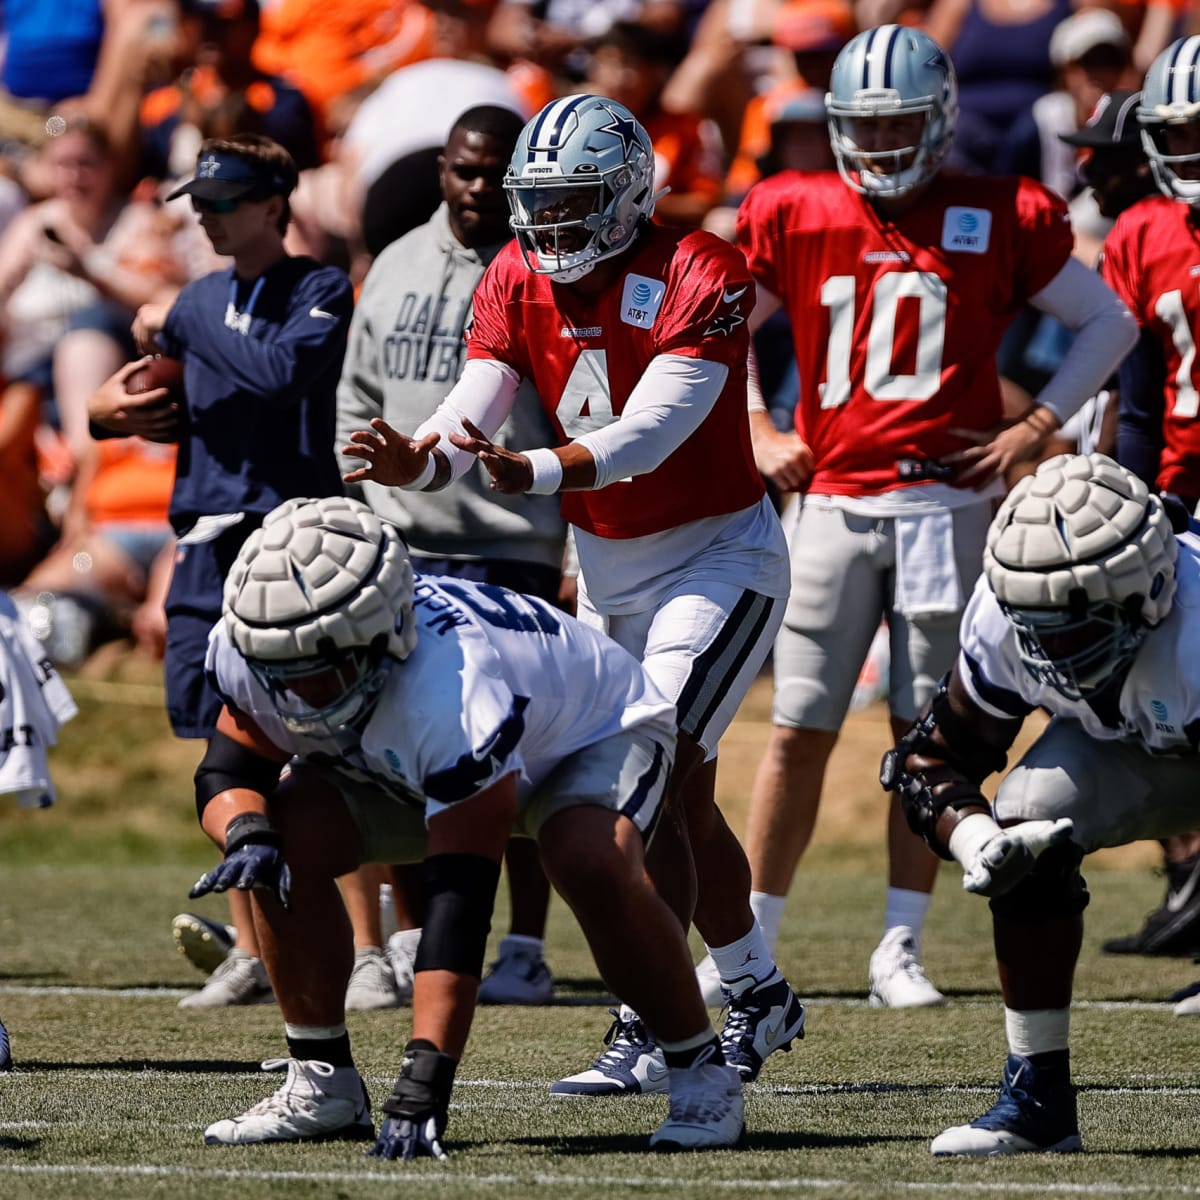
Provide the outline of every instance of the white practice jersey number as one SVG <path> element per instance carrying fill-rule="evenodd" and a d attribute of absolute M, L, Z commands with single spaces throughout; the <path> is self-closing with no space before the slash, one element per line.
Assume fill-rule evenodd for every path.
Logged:
<path fill-rule="evenodd" d="M 888 272 L 879 277 L 873 288 L 864 377 L 861 385 L 869 397 L 882 401 L 925 401 L 936 394 L 941 384 L 947 303 L 946 281 L 929 272 Z M 848 274 L 827 278 L 820 291 L 821 304 L 830 311 L 830 328 L 826 360 L 826 380 L 819 388 L 821 409 L 837 408 L 847 402 L 851 394 L 850 362 L 855 325 L 856 279 Z M 894 373 L 894 354 L 900 302 L 905 299 L 915 300 L 918 307 L 918 335 L 912 373 Z"/>
<path fill-rule="evenodd" d="M 1178 289 L 1161 294 L 1155 304 L 1155 313 L 1170 329 L 1172 340 L 1180 359 L 1174 380 L 1176 392 L 1173 415 L 1183 418 L 1192 418 L 1200 414 L 1200 394 L 1193 382 L 1192 376 L 1196 355 L 1196 341 L 1184 307 L 1182 292 Z"/>

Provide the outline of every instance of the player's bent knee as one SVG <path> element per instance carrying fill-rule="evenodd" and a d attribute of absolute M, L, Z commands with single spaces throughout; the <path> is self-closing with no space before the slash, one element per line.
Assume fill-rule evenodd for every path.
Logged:
<path fill-rule="evenodd" d="M 1080 915 L 1090 901 L 1086 882 L 1079 869 L 1084 853 L 1081 847 L 1069 841 L 1051 847 L 1039 857 L 1030 873 L 1011 890 L 989 901 L 994 917 L 1020 924 L 1037 924 L 1054 919 Z"/>
<path fill-rule="evenodd" d="M 501 863 L 479 855 L 465 854 L 437 854 L 426 859 L 424 874 L 426 897 L 426 915 L 415 963 L 416 972 L 442 970 L 481 978 Z"/>

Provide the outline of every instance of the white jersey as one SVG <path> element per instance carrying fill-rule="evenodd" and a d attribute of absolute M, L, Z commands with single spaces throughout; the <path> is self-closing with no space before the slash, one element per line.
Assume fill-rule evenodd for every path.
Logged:
<path fill-rule="evenodd" d="M 962 621 L 959 672 L 969 694 L 982 709 L 998 717 L 1022 716 L 1040 706 L 1055 716 L 1073 719 L 1091 736 L 1099 740 L 1135 741 L 1151 753 L 1181 754 L 1194 751 L 1200 738 L 1200 539 L 1191 533 L 1178 536 L 1177 589 L 1170 613 L 1144 640 L 1119 693 L 1119 723 L 1107 725 L 1086 700 L 1071 700 L 1035 679 L 1021 664 L 1016 635 L 983 576 L 979 579 Z"/>
<path fill-rule="evenodd" d="M 675 737 L 675 707 L 657 690 L 637 660 L 609 639 L 537 599 L 500 588 L 461 580 L 416 576 L 414 610 L 419 632 L 413 654 L 392 668 L 367 723 L 360 733 L 346 728 L 330 735 L 300 735 L 287 729 L 220 622 L 211 633 L 206 666 L 218 690 L 231 706 L 251 716 L 274 745 L 304 760 L 339 771 L 358 781 L 372 781 L 393 798 L 425 807 L 428 816 L 480 792 L 514 771 L 523 793 L 539 784 L 558 763 L 579 749 L 637 727 L 673 747 Z"/>

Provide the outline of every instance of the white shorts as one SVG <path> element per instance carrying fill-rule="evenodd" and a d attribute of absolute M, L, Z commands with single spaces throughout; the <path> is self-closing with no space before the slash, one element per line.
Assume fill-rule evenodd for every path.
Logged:
<path fill-rule="evenodd" d="M 791 533 L 791 592 L 774 655 L 775 691 L 772 720 L 778 726 L 835 731 L 841 728 L 869 647 L 882 619 L 888 623 L 890 642 L 889 708 L 897 718 L 915 720 L 956 658 L 961 607 L 949 612 L 906 614 L 897 611 L 895 518 L 863 516 L 815 504 L 803 504 Z M 992 507 L 983 502 L 952 510 L 954 558 L 963 606 L 982 568 L 982 554 Z"/>
<path fill-rule="evenodd" d="M 1052 719 L 1046 730 L 1000 784 L 994 807 L 997 820 L 1010 821 L 1070 817 L 1075 824 L 1072 839 L 1087 852 L 1141 840 L 1158 839 L 1200 828 L 1200 756 L 1155 755 L 1130 742 L 1096 740 L 1073 719 Z"/>
<path fill-rule="evenodd" d="M 648 842 L 656 825 L 674 756 L 674 742 L 637 728 L 610 736 L 583 748 L 558 763 L 536 788 L 522 788 L 514 835 L 535 838 L 544 822 L 560 810 L 584 804 L 614 810 L 630 819 Z M 419 862 L 425 858 L 427 838 L 424 807 L 400 801 L 369 780 L 357 780 L 332 768 L 292 761 L 293 772 L 311 771 L 340 794 L 358 831 L 363 847 L 363 862 L 404 863 Z"/>
<path fill-rule="evenodd" d="M 658 689 L 677 704 L 677 729 L 704 748 L 707 762 L 716 756 L 717 746 L 767 656 L 782 621 L 785 601 L 715 580 L 682 579 L 663 596 L 655 608 L 636 613 L 602 616 L 580 592 L 579 620 L 606 633 L 641 660 Z"/>

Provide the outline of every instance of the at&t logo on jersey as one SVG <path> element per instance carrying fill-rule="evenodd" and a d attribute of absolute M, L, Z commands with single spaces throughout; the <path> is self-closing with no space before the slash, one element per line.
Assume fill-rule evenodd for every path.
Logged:
<path fill-rule="evenodd" d="M 661 281 L 631 273 L 625 278 L 621 304 L 621 320 L 625 323 L 646 329 L 651 327 L 658 313 L 665 295 L 666 285 Z"/>
<path fill-rule="evenodd" d="M 946 208 L 942 234 L 942 248 L 946 250 L 978 254 L 985 254 L 989 247 L 992 213 L 985 209 L 954 206 Z"/>
<path fill-rule="evenodd" d="M 1149 707 L 1154 718 L 1156 731 L 1164 733 L 1175 733 L 1176 729 L 1174 725 L 1168 722 L 1168 709 L 1162 701 L 1155 699 L 1150 701 Z"/>

